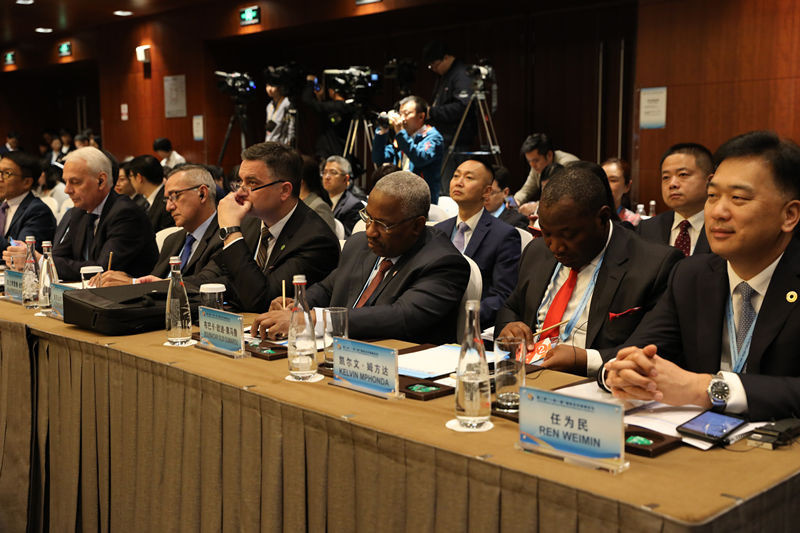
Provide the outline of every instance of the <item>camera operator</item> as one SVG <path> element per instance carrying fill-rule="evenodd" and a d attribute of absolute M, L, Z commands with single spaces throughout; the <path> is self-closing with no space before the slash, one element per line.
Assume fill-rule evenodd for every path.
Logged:
<path fill-rule="evenodd" d="M 288 73 L 284 67 L 273 68 L 269 67 L 266 73 L 266 92 L 270 99 L 266 109 L 265 142 L 278 142 L 295 148 L 296 124 L 296 116 L 294 107 L 289 97 L 290 91 Z"/>
<path fill-rule="evenodd" d="M 436 205 L 440 193 L 441 181 L 440 171 L 445 147 L 442 136 L 436 128 L 426 123 L 428 116 L 428 104 L 419 96 L 409 96 L 402 99 L 399 104 L 399 112 L 392 111 L 388 113 L 389 126 L 394 132 L 394 143 L 389 140 L 389 128 L 379 124 L 376 129 L 373 145 L 372 157 L 375 164 L 394 163 L 403 170 L 408 170 L 420 176 L 428 183 L 431 193 L 431 202 Z"/>
<path fill-rule="evenodd" d="M 442 133 L 446 153 L 452 143 L 457 129 L 473 91 L 473 81 L 467 72 L 467 66 L 451 54 L 447 45 L 439 41 L 431 41 L 423 48 L 423 60 L 430 70 L 439 76 L 435 86 L 433 99 L 430 109 L 429 121 Z M 454 147 L 454 153 L 469 151 L 477 131 L 477 121 L 473 108 L 465 120 Z M 442 170 L 442 190 L 449 191 L 449 181 L 456 167 L 465 160 L 466 156 L 453 154 L 448 160 L 447 167 Z"/>
<path fill-rule="evenodd" d="M 353 105 L 346 102 L 343 81 L 331 76 L 327 81 L 329 86 L 325 88 L 318 84 L 318 78 L 313 75 L 307 75 L 305 87 L 302 94 L 302 102 L 318 114 L 320 122 L 320 133 L 315 145 L 315 155 L 323 160 L 332 155 L 343 155 L 349 124 L 355 110 Z M 328 100 L 323 99 L 327 90 Z"/>

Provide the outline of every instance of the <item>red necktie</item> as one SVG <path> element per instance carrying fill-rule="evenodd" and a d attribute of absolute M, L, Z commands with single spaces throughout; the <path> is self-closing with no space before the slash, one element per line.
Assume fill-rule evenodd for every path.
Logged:
<path fill-rule="evenodd" d="M 683 220 L 679 225 L 679 233 L 674 243 L 674 247 L 683 252 L 684 256 L 689 257 L 691 250 L 691 239 L 687 230 L 692 224 L 687 220 Z"/>
<path fill-rule="evenodd" d="M 388 259 L 383 259 L 380 264 L 378 271 L 362 294 L 361 297 L 355 307 L 358 308 L 363 307 L 378 287 L 384 278 L 385 274 L 393 265 L 392 261 Z"/>
<path fill-rule="evenodd" d="M 576 286 L 577 281 L 578 271 L 574 269 L 570 269 L 569 275 L 566 281 L 561 287 L 555 296 L 548 309 L 542 329 L 544 330 L 553 325 L 561 322 L 568 303 Z M 541 333 L 540 340 L 550 337 L 555 338 L 559 336 L 560 327 L 554 327 Z"/>

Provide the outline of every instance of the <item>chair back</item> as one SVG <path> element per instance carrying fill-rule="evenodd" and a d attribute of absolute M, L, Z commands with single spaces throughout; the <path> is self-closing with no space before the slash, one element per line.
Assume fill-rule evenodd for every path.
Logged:
<path fill-rule="evenodd" d="M 155 234 L 155 238 L 159 254 L 164 243 L 165 239 L 170 235 L 174 233 L 183 229 L 182 227 L 178 226 L 171 227 L 165 228 L 159 231 Z"/>
<path fill-rule="evenodd" d="M 528 230 L 518 227 L 516 228 L 520 235 L 521 241 L 521 251 L 523 252 L 528 244 L 533 240 L 533 236 Z"/>

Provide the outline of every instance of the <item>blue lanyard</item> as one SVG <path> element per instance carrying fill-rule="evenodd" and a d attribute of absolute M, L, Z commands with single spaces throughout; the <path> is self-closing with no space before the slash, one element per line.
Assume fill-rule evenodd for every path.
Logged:
<path fill-rule="evenodd" d="M 600 268 L 603 262 L 604 254 L 600 258 L 591 278 L 590 282 L 585 291 L 574 314 L 562 332 L 559 336 L 560 342 L 565 342 L 570 336 L 577 322 L 582 314 L 595 287 Z M 541 303 L 537 311 L 537 330 L 542 328 L 538 321 L 538 317 L 543 307 L 551 301 L 556 291 L 555 281 L 563 265 L 559 261 L 551 278 L 550 283 L 551 288 L 545 298 Z"/>
<path fill-rule="evenodd" d="M 732 298 L 729 294 L 729 300 L 726 309 L 728 335 L 729 339 L 729 346 L 732 368 L 735 373 L 741 373 L 747 360 L 754 330 L 757 319 L 757 314 L 746 335 L 741 349 L 737 346 L 736 331 L 732 309 L 733 307 Z"/>

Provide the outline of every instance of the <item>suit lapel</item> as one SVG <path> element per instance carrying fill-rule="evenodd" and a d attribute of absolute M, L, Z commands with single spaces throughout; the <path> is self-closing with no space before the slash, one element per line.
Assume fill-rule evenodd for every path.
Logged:
<path fill-rule="evenodd" d="M 215 238 L 218 234 L 218 226 L 216 223 L 216 215 L 214 215 L 213 219 L 212 219 L 202 237 L 197 244 L 197 247 L 187 263 L 185 270 L 190 269 L 198 260 L 206 250 L 210 239 Z M 183 236 L 185 240 L 186 233 L 184 229 Z"/>
<path fill-rule="evenodd" d="M 271 269 L 278 259 L 284 252 L 288 243 L 297 229 L 302 225 L 302 221 L 305 219 L 303 209 L 309 209 L 299 200 L 294 212 L 284 226 L 276 240 L 275 244 L 267 262 L 267 270 Z"/>
<path fill-rule="evenodd" d="M 89 254 L 89 258 L 96 258 L 100 251 L 105 240 L 104 234 L 105 232 L 105 223 L 116 198 L 116 194 L 113 190 L 109 192 L 107 197 L 97 224 Z M 89 216 L 85 216 L 86 220 L 88 220 Z"/>
<path fill-rule="evenodd" d="M 538 302 L 535 308 L 531 308 L 532 316 L 528 317 L 528 324 L 535 332 L 537 324 L 537 315 L 538 309 L 545 296 L 545 292 L 553 275 L 557 262 L 552 254 L 547 248 L 543 246 L 543 252 L 544 256 L 541 266 L 536 264 L 535 268 L 530 269 L 532 279 L 526 294 L 527 301 Z"/>
<path fill-rule="evenodd" d="M 608 310 L 615 294 L 626 273 L 625 264 L 628 260 L 627 255 L 627 247 L 628 237 L 624 229 L 618 227 L 614 229 L 603 259 L 592 296 L 589 312 L 585 346 L 590 347 L 608 317 Z"/>
<path fill-rule="evenodd" d="M 699 253 L 710 253 L 710 246 L 708 242 L 705 230 L 704 224 L 701 228 L 694 250 L 693 255 Z"/>
<path fill-rule="evenodd" d="M 670 239 L 670 235 L 672 227 L 674 220 L 674 211 L 670 211 L 664 215 L 663 221 L 660 229 L 661 233 L 661 238 L 665 244 L 669 245 Z"/>
<path fill-rule="evenodd" d="M 33 200 L 33 194 L 29 192 L 22 201 L 16 210 L 9 225 L 9 230 L 5 234 L 6 237 L 11 236 L 17 231 L 16 226 L 25 215 L 25 212 L 30 204 Z M 18 240 L 22 239 L 23 241 L 26 236 L 17 236 Z"/>
<path fill-rule="evenodd" d="M 467 246 L 465 249 L 464 254 L 470 257 L 474 256 L 482 241 L 488 233 L 491 222 L 487 217 L 491 217 L 493 216 L 484 210 L 474 230 Z"/>

